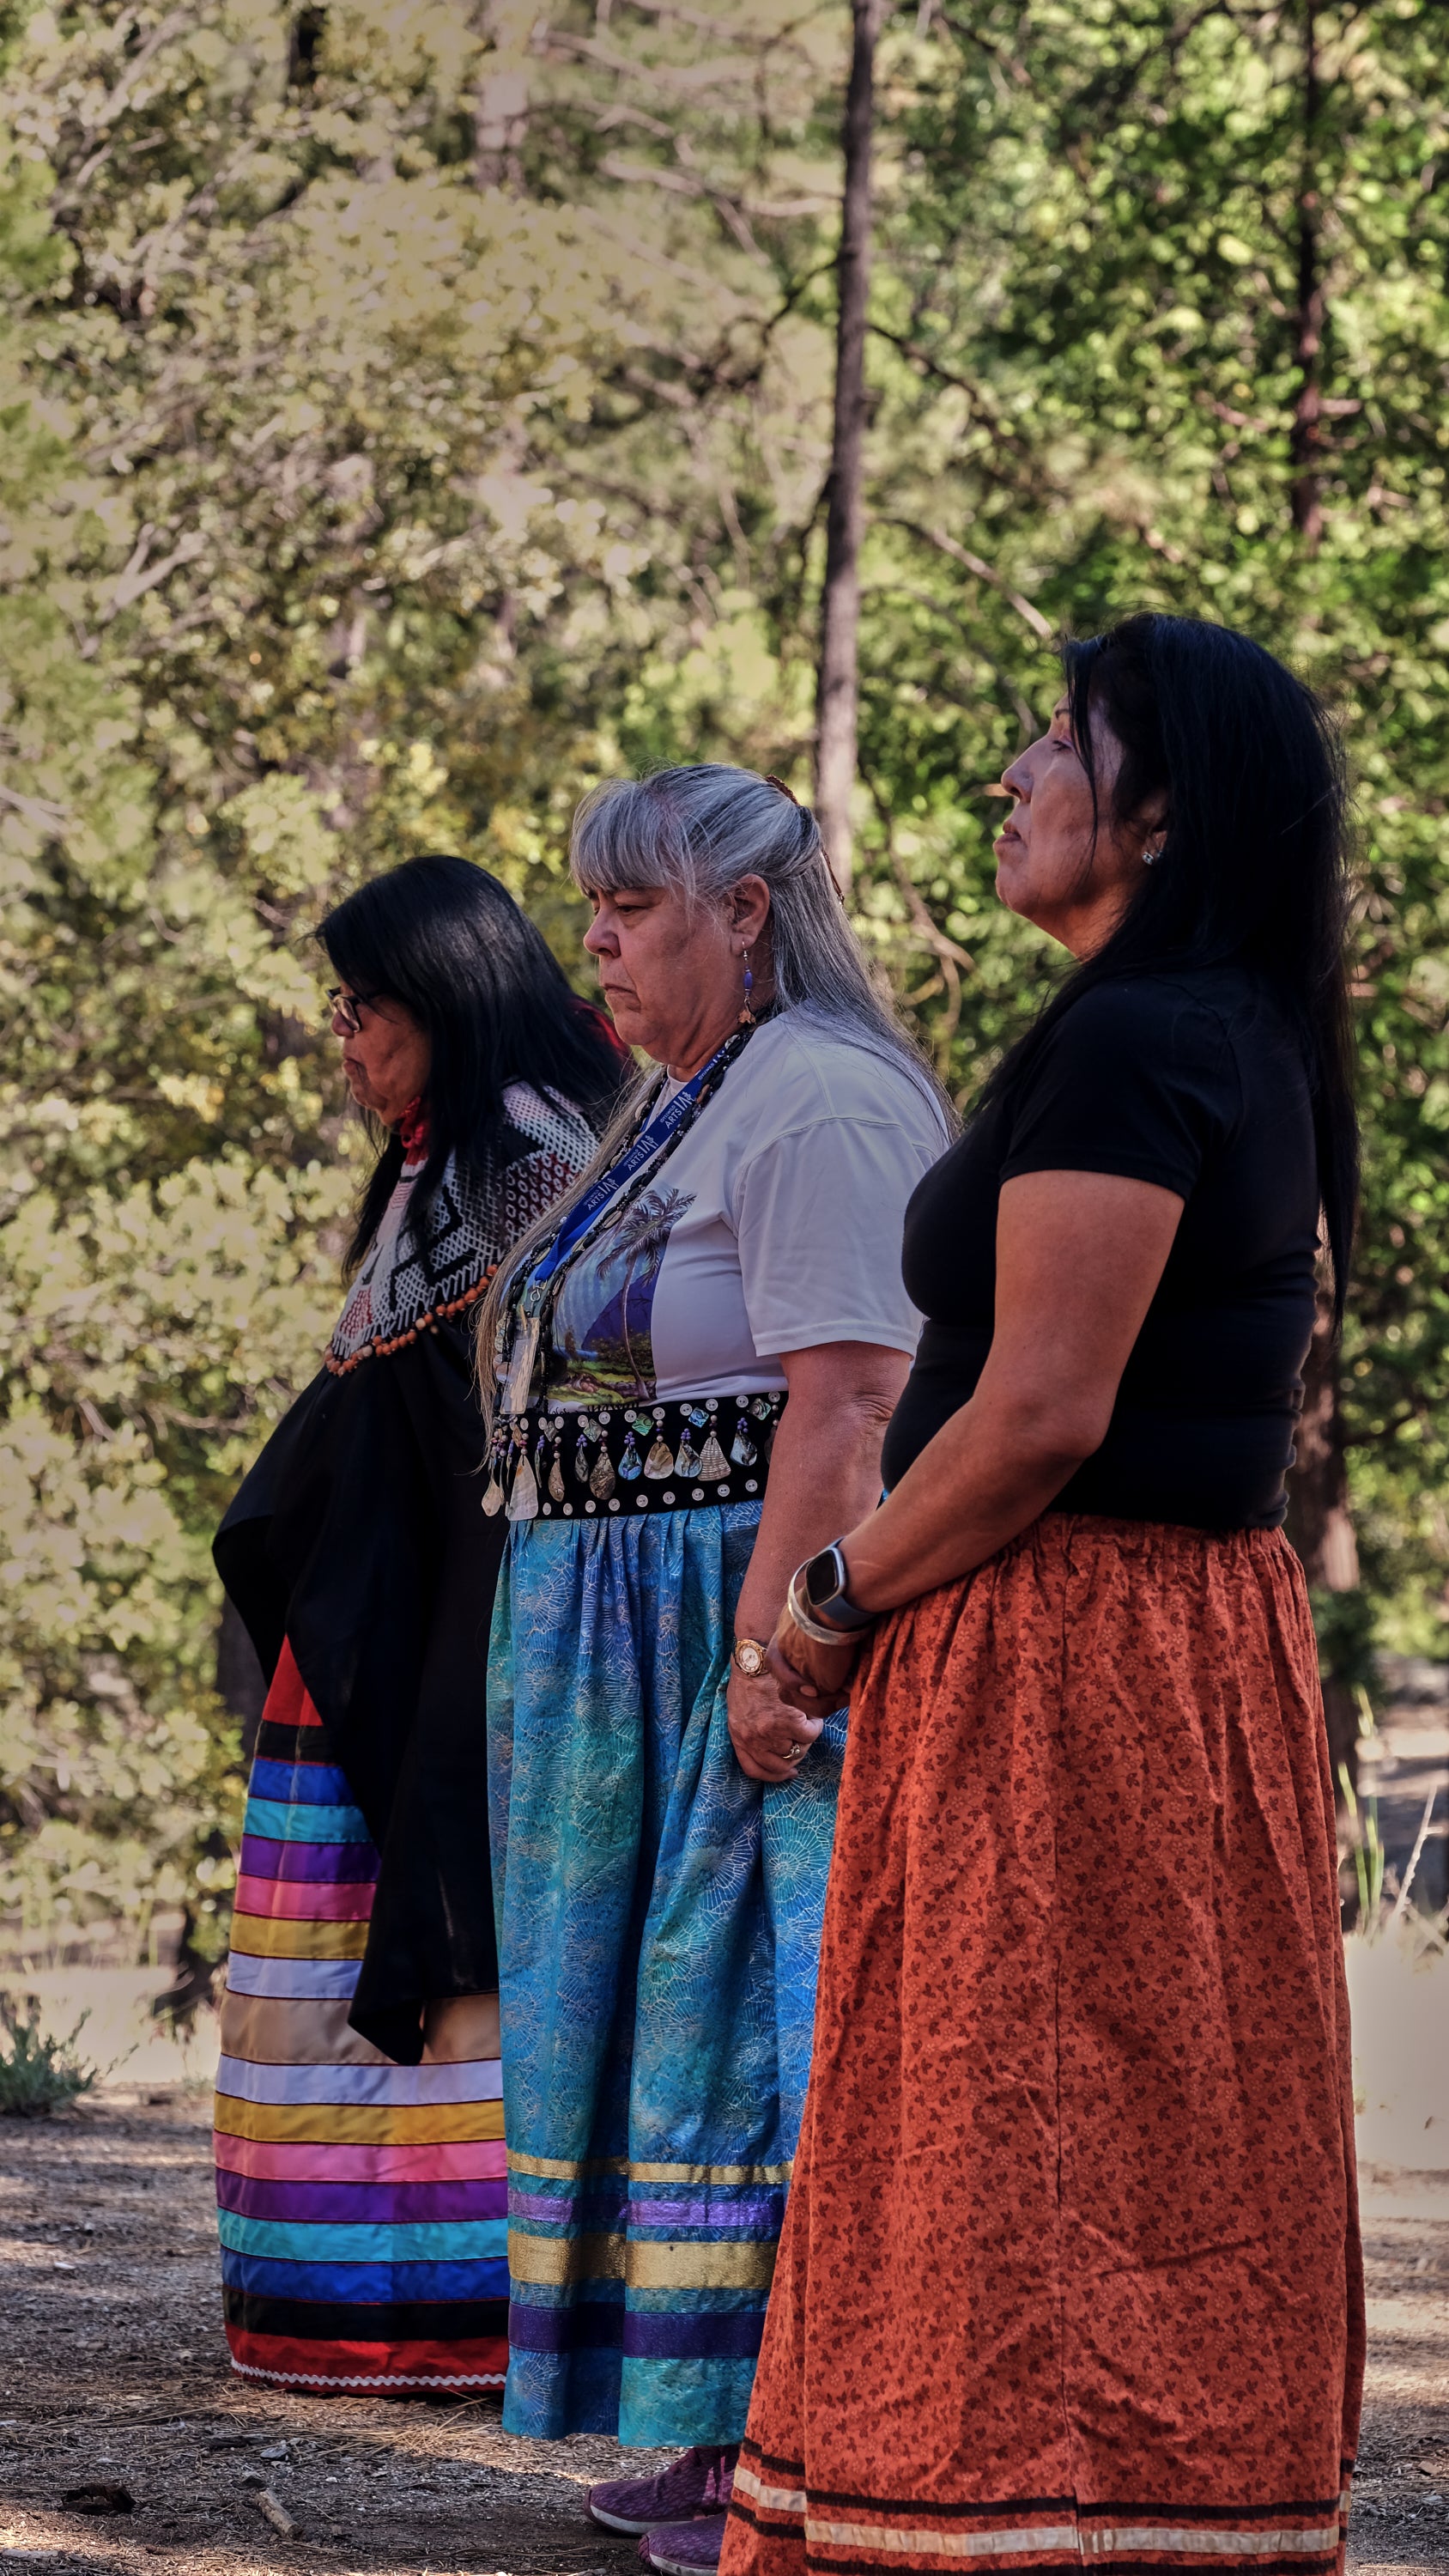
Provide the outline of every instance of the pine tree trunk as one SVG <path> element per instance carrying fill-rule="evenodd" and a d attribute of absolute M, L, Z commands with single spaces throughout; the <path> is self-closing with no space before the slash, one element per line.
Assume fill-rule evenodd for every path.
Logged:
<path fill-rule="evenodd" d="M 485 0 L 480 25 L 490 48 L 484 58 L 473 100 L 474 142 L 473 167 L 476 184 L 482 189 L 497 187 L 517 193 L 523 186 L 522 152 L 527 129 L 529 105 L 528 53 L 536 13 L 529 0 Z"/>
<path fill-rule="evenodd" d="M 1309 552 L 1316 552 L 1322 536 L 1321 467 L 1321 363 L 1326 304 L 1320 241 L 1322 201 L 1317 164 L 1317 133 L 1321 99 L 1315 0 L 1302 0 L 1304 23 L 1302 98 L 1302 153 L 1298 208 L 1296 345 L 1299 379 L 1290 439 L 1292 513 L 1295 527 Z"/>
<path fill-rule="evenodd" d="M 1367 1614 L 1360 1587 L 1359 1559 L 1350 1503 L 1339 1387 L 1338 1355 L 1329 1296 L 1321 1286 L 1314 1334 L 1304 1372 L 1304 1404 L 1296 1442 L 1296 1462 L 1289 1479 L 1288 1535 L 1303 1563 L 1311 1594 L 1316 1595 L 1324 1677 L 1324 1700 L 1336 1798 L 1343 1802 L 1344 1782 L 1357 1795 L 1358 1683 L 1366 1653 Z"/>
<path fill-rule="evenodd" d="M 851 803 L 857 768 L 859 565 L 863 520 L 863 470 L 867 408 L 865 360 L 871 241 L 871 170 L 873 143 L 875 50 L 889 0 L 852 0 L 853 44 L 844 123 L 842 223 L 837 261 L 837 343 L 832 446 L 828 493 L 827 543 L 817 690 L 816 807 L 825 843 L 841 890 L 849 883 L 853 855 Z"/>
<path fill-rule="evenodd" d="M 1357 1794 L 1358 1689 L 1369 1677 L 1369 1612 L 1360 1587 L 1358 1555 L 1350 1504 L 1339 1388 L 1339 1355 L 1326 1291 L 1321 1286 L 1314 1335 L 1305 1369 L 1305 1393 L 1295 1468 L 1289 1482 L 1288 1533 L 1303 1562 L 1315 1603 L 1335 1797 Z M 1322 357 L 1327 308 L 1321 235 L 1323 196 L 1318 162 L 1322 88 L 1318 49 L 1317 0 L 1300 0 L 1302 34 L 1300 174 L 1297 207 L 1296 353 L 1299 379 L 1290 433 L 1290 502 L 1293 525 L 1308 555 L 1316 554 L 1322 535 Z"/>

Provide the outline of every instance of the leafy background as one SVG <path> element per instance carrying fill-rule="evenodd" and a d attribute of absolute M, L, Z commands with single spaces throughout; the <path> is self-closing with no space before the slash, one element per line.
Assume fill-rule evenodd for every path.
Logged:
<path fill-rule="evenodd" d="M 416 849 L 458 849 L 498 871 L 576 968 L 578 917 L 562 866 L 569 809 L 593 777 L 678 756 L 742 759 L 808 786 L 829 435 L 841 97 L 850 26 L 844 0 L 558 0 L 202 0 L 12 4 L 0 14 L 0 1350 L 0 1913 L 13 1943 L 88 1942 L 136 1955 L 180 1909 L 191 1956 L 223 1948 L 240 1794 L 238 1726 L 219 1694 L 210 1533 L 239 1471 L 314 1365 L 337 1299 L 336 1259 L 359 1165 L 324 1031 L 310 926 L 340 890 Z M 1435 1656 L 1445 1652 L 1449 917 L 1442 854 L 1449 793 L 1445 38 L 1429 0 L 1345 8 L 1125 0 L 929 0 L 889 12 L 881 46 L 856 911 L 875 954 L 963 1100 L 1046 988 L 1044 946 L 993 904 L 994 780 L 1054 695 L 1053 633 L 1144 603 L 1229 618 L 1289 655 L 1343 712 L 1356 765 L 1368 1205 L 1333 1417 L 1347 1453 L 1363 1574 L 1338 1628 Z"/>

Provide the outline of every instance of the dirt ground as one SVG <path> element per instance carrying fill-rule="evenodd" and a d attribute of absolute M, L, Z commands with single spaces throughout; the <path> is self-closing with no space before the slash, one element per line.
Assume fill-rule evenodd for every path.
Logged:
<path fill-rule="evenodd" d="M 0 2563 L 64 2565 L 67 2576 L 290 2576 L 288 2571 L 479 2571 L 479 2576 L 636 2576 L 637 2543 L 612 2539 L 584 2520 L 581 2491 L 588 2481 L 659 2464 L 659 2457 L 588 2437 L 548 2446 L 504 2435 L 496 2396 L 457 2404 L 292 2395 L 243 2382 L 231 2373 L 220 2325 L 207 2097 L 178 2091 L 159 2101 L 101 2098 L 52 2121 L 0 2120 Z M 93 2516 L 66 2507 L 64 2493 L 89 2481 L 121 2481 L 135 2508 Z M 298 2528 L 292 2539 L 271 2528 L 259 2499 L 268 2492 Z"/>
<path fill-rule="evenodd" d="M 600 2438 L 543 2446 L 505 2436 L 493 2398 L 460 2405 L 298 2397 L 252 2387 L 231 2375 L 219 2327 L 206 2100 L 181 2090 L 162 2100 L 102 2098 L 51 2122 L 0 2121 L 0 2562 L 63 2568 L 68 2576 L 287 2576 L 305 2568 L 368 2576 L 468 2570 L 477 2576 L 633 2576 L 635 2545 L 592 2530 L 580 2511 L 585 2482 L 617 2472 L 622 2454 Z M 1449 2571 L 1449 2172 L 1418 2177 L 1370 2168 L 1364 2188 L 1371 2327 L 1370 2390 L 1349 2562 L 1358 2571 Z M 134 2509 L 91 2515 L 65 2503 L 65 2491 L 97 2480 L 124 2484 Z M 267 2493 L 297 2529 L 290 2538 L 273 2529 L 259 2499 Z"/>

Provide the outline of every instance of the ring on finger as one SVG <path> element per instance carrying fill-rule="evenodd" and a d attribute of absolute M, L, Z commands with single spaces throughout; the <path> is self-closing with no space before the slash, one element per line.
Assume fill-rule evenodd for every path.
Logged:
<path fill-rule="evenodd" d="M 794 1765 L 804 1760 L 810 1749 L 809 1742 L 794 1742 L 785 1748 L 782 1758 Z"/>

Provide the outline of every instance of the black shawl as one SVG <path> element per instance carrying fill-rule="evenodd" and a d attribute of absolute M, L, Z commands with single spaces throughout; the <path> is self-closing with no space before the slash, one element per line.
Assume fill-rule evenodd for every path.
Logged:
<path fill-rule="evenodd" d="M 214 1542 L 215 1562 L 270 1678 L 287 1639 L 336 1763 L 343 1769 L 382 1860 L 364 1957 L 350 2016 L 353 2027 L 398 2062 L 418 2063 L 427 2001 L 496 1990 L 498 1983 L 488 1839 L 485 1706 L 488 1627 L 508 1524 L 481 1511 L 483 1441 L 468 1314 L 504 1252 L 593 1152 L 594 1135 L 580 1114 L 511 1089 L 507 1155 L 493 1190 L 460 1189 L 450 1164 L 420 1243 L 409 1229 L 405 1195 L 423 1165 L 418 1148 L 348 1301 L 324 1367 L 293 1405 L 243 1482 Z"/>

